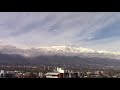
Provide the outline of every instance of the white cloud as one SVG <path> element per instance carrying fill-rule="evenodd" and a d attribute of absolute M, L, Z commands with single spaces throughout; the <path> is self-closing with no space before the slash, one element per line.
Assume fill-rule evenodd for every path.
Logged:
<path fill-rule="evenodd" d="M 120 13 L 116 12 L 22 12 L 16 13 L 18 12 L 9 13 L 11 12 L 3 13 L 1 11 L 0 16 L 0 38 L 2 42 L 10 44 L 22 46 L 26 45 L 28 46 L 51 45 L 56 45 L 61 44 L 59 45 L 66 44 L 79 44 L 84 47 L 84 45 L 87 47 L 92 47 L 88 45 L 92 45 L 93 48 L 104 48 L 108 46 L 106 45 L 113 45 L 112 42 L 116 42 L 116 46 L 120 45 L 119 44 L 116 37 L 116 39 L 109 40 L 109 37 L 106 41 L 109 44 L 103 44 L 105 41 L 89 41 L 89 39 L 94 38 L 94 35 L 99 31 L 115 22 L 120 21 Z M 116 47 L 112 47 L 114 51 Z"/>

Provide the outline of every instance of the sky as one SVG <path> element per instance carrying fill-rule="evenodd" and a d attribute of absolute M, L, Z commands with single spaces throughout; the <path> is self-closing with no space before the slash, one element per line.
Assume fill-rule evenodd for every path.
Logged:
<path fill-rule="evenodd" d="M 64 45 L 74 45 L 82 47 L 94 49 L 99 50 L 104 50 L 115 51 L 120 52 L 120 12 L 0 12 L 0 44 L 15 45 L 13 46 L 20 47 L 36 47 L 45 46 Z"/>

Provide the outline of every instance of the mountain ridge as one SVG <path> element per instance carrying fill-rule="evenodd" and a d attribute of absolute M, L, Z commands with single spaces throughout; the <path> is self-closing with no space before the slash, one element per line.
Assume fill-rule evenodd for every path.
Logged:
<path fill-rule="evenodd" d="M 42 55 L 59 55 L 72 56 L 76 56 L 91 57 L 99 57 L 103 58 L 102 57 L 104 58 L 117 59 L 119 60 L 120 58 L 120 52 L 113 52 L 101 50 L 95 50 L 87 48 L 79 47 L 71 46 L 73 47 L 64 45 L 60 46 L 52 46 L 46 47 L 48 46 L 44 47 L 40 47 L 26 48 L 27 49 L 23 48 L 25 49 L 18 48 L 14 46 L 5 45 L 1 46 L 0 44 L 0 53 L 7 54 L 16 54 L 21 55 L 27 57 L 36 57 Z"/>
<path fill-rule="evenodd" d="M 91 65 L 96 66 L 94 65 L 107 66 L 120 66 L 120 60 L 115 58 L 118 55 L 111 55 L 107 52 L 105 52 L 109 54 L 100 53 L 98 52 L 97 54 L 95 50 L 79 47 L 75 47 L 65 46 L 59 46 L 43 47 L 39 47 L 27 49 L 22 49 L 15 47 L 11 46 L 7 45 L 9 46 L 0 46 L 0 64 L 17 64 L 28 65 L 26 64 L 35 65 L 42 65 L 40 64 L 49 65 L 56 65 L 60 64 L 73 65 L 77 64 L 84 65 Z"/>
<path fill-rule="evenodd" d="M 73 66 L 77 65 L 84 66 L 84 65 L 89 66 L 103 66 L 101 67 L 106 66 L 113 66 L 117 67 L 120 66 L 120 60 L 117 60 L 105 58 L 92 57 L 92 58 L 85 57 L 71 56 L 63 56 L 55 55 L 51 56 L 47 55 L 46 57 L 46 55 L 42 55 L 37 57 L 24 57 L 19 55 L 7 54 L 1 54 L 0 52 L 0 65 L 56 65 L 54 66 L 61 65 L 66 65 Z"/>

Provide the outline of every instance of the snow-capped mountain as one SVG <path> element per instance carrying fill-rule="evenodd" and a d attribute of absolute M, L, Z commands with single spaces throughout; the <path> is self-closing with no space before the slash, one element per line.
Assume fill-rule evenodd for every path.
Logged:
<path fill-rule="evenodd" d="M 119 52 L 114 52 L 99 50 L 99 51 L 91 49 L 79 47 L 73 46 L 68 46 L 62 45 L 64 46 L 58 46 L 42 47 L 38 47 L 25 49 L 19 48 L 13 46 L 7 45 L 0 45 L 0 64 L 23 64 L 40 65 L 40 64 L 51 65 L 66 64 L 71 65 L 75 64 L 90 65 L 102 65 L 106 66 L 106 65 L 110 66 L 112 65 L 116 66 L 120 66 L 120 56 Z"/>
<path fill-rule="evenodd" d="M 102 58 L 106 57 L 109 58 L 120 59 L 120 52 L 113 52 L 101 50 L 98 51 L 96 50 L 86 48 L 69 46 L 64 45 L 62 46 L 58 46 L 42 47 L 38 47 L 26 49 L 23 49 L 8 45 L 0 45 L 0 53 L 9 54 L 16 54 L 21 55 L 27 57 L 36 57 L 42 55 L 59 55 L 72 56 L 76 56 L 91 57 L 104 57 Z"/>

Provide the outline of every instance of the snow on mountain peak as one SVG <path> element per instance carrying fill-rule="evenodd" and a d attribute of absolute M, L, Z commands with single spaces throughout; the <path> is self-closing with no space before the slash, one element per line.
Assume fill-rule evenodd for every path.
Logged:
<path fill-rule="evenodd" d="M 88 56 L 96 56 L 94 57 L 98 56 L 102 56 L 113 57 L 113 56 L 115 57 L 119 56 L 117 57 L 120 57 L 120 52 L 113 52 L 101 50 L 96 50 L 87 48 L 72 46 L 60 45 L 62 46 L 51 46 L 47 47 L 49 46 L 40 47 L 36 47 L 25 49 L 23 49 L 12 46 L 7 45 L 7 46 L 5 45 L 6 46 L 1 45 L 3 46 L 0 46 L 0 53 L 13 54 L 18 54 L 23 56 L 30 57 L 42 55 L 57 55 L 55 54 L 59 55 L 63 54 L 61 55 L 74 55 L 81 56 L 79 55 Z"/>

